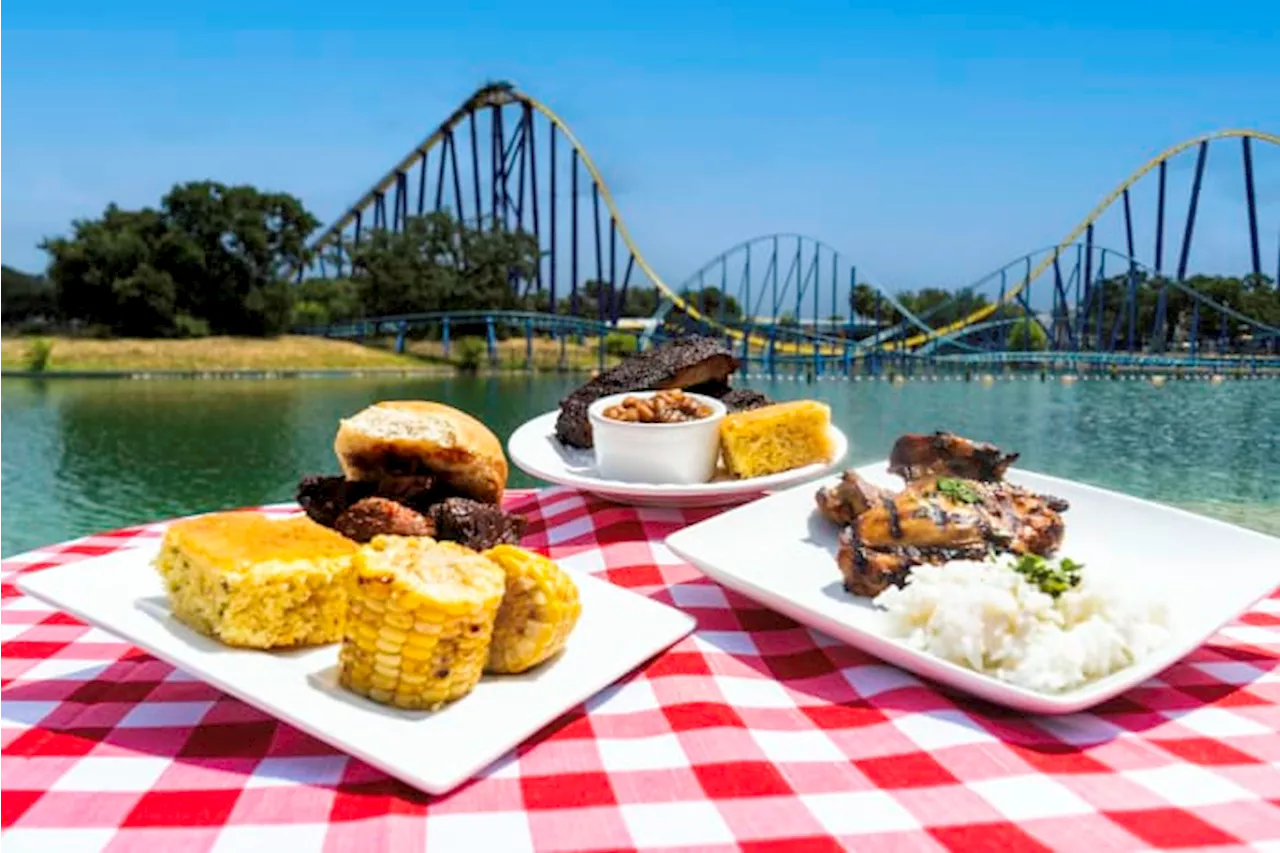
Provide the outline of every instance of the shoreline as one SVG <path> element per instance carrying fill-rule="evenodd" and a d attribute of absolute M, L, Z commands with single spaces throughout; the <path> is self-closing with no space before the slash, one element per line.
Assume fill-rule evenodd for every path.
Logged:
<path fill-rule="evenodd" d="M 513 338 L 498 340 L 491 353 L 462 350 L 447 355 L 439 341 L 412 341 L 399 353 L 385 340 L 358 342 L 292 335 L 267 338 L 212 337 L 196 339 L 102 339 L 13 335 L 3 337 L 0 379 L 225 380 L 417 378 L 452 378 L 462 376 L 576 376 L 592 374 L 600 368 L 597 343 Z M 1280 370 L 1274 362 L 1255 364 L 1249 362 L 1185 365 L 1142 363 L 1118 365 L 1075 363 L 1069 359 L 993 364 L 938 363 L 852 362 L 846 374 L 842 364 L 827 363 L 817 370 L 811 361 L 788 360 L 772 365 L 755 357 L 737 373 L 742 380 L 797 382 L 974 382 L 987 385 L 999 380 L 1055 382 L 1142 380 L 1155 385 L 1192 380 L 1214 383 L 1280 378 Z M 604 367 L 611 367 L 621 359 L 617 352 L 604 355 Z"/>

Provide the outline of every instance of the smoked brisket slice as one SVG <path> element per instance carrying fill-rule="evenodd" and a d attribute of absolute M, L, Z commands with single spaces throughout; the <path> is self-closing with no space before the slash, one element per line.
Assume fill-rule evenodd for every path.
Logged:
<path fill-rule="evenodd" d="M 687 336 L 630 356 L 621 363 L 595 377 L 561 401 L 560 411 L 556 424 L 556 436 L 563 443 L 572 447 L 589 448 L 593 446 L 590 424 L 587 417 L 587 409 L 593 401 L 613 394 L 674 388 L 684 389 L 715 382 L 725 382 L 738 366 L 738 362 L 723 342 L 716 338 L 701 336 Z"/>

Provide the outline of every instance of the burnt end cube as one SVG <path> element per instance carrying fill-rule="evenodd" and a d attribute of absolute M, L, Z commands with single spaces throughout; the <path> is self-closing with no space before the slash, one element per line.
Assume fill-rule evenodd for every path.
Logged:
<path fill-rule="evenodd" d="M 499 544 L 518 544 L 528 522 L 525 516 L 505 512 L 499 507 L 464 498 L 454 497 L 431 506 L 429 517 L 434 525 L 437 539 L 457 542 L 474 550 L 481 551 Z"/>
<path fill-rule="evenodd" d="M 337 519 L 352 505 L 358 501 L 373 494 L 375 484 L 349 481 L 341 476 L 317 476 L 306 476 L 300 481 L 295 494 L 295 499 L 307 516 L 317 523 L 332 528 Z"/>
<path fill-rule="evenodd" d="M 411 508 L 390 499 L 376 496 L 363 499 L 354 504 L 338 517 L 333 526 L 337 532 L 355 541 L 364 543 L 379 535 L 416 536 L 434 536 L 436 531 L 430 519 Z"/>

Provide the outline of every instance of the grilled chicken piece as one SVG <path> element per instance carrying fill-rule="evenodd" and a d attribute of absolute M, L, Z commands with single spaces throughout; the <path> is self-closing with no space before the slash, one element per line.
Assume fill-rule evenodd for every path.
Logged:
<path fill-rule="evenodd" d="M 1017 454 L 1004 454 L 994 445 L 972 441 L 946 432 L 931 436 L 905 435 L 896 442 L 890 469 L 907 479 L 907 487 L 896 494 L 873 485 L 853 471 L 846 471 L 837 484 L 820 489 L 815 496 L 820 514 L 841 528 L 837 558 L 848 592 L 872 597 L 887 588 L 903 584 L 913 566 L 959 559 L 982 559 L 992 550 L 1017 554 L 1033 553 L 1048 557 L 1058 549 L 1065 533 L 1061 513 L 1068 509 L 1068 502 L 1052 496 L 1036 494 L 1001 479 Z"/>
<path fill-rule="evenodd" d="M 720 340 L 711 337 L 689 336 L 631 356 L 618 365 L 592 379 L 562 401 L 555 428 L 557 439 L 567 446 L 591 449 L 593 442 L 587 409 L 592 402 L 605 396 L 620 393 L 677 388 L 684 389 L 704 384 L 725 382 L 738 366 L 738 361 Z"/>
<path fill-rule="evenodd" d="M 820 488 L 816 495 L 818 509 L 823 516 L 833 523 L 842 526 L 852 524 L 857 517 L 867 511 L 872 505 L 879 504 L 888 493 L 884 490 L 871 484 L 853 471 L 845 471 L 837 485 Z"/>
<path fill-rule="evenodd" d="M 1018 554 L 1033 553 L 1048 557 L 1059 548 L 1065 531 L 1061 514 L 1067 507 L 1066 501 L 1037 494 L 1003 481 L 953 480 L 942 490 L 935 474 L 912 482 L 905 490 L 894 495 L 882 495 L 842 529 L 837 559 L 848 590 L 855 594 L 873 596 L 889 586 L 903 584 L 911 568 L 922 563 L 940 563 L 958 559 L 982 559 L 991 550 Z M 842 508 L 852 512 L 856 502 L 847 501 Z M 844 494 L 858 494 L 850 487 Z"/>
<path fill-rule="evenodd" d="M 931 473 L 942 473 L 961 478 L 985 481 L 997 481 L 1002 479 L 1007 468 L 1019 457 L 1019 453 L 1005 454 L 994 444 L 973 441 L 951 433 L 939 431 L 932 435 L 918 434 L 905 434 L 896 441 L 890 455 L 889 472 L 901 476 L 907 483 Z"/>

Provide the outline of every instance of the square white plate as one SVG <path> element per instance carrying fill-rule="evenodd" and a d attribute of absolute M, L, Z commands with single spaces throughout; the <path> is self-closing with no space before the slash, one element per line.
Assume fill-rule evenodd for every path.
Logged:
<path fill-rule="evenodd" d="M 445 794 L 557 718 L 692 632 L 696 620 L 681 611 L 589 575 L 573 572 L 583 606 L 579 621 L 561 654 L 527 674 L 485 677 L 469 695 L 435 713 L 403 711 L 374 703 L 340 688 L 336 680 L 338 645 L 274 652 L 230 648 L 186 628 L 171 615 L 160 578 L 150 565 L 159 545 L 153 544 L 18 577 L 19 590 L 121 637 L 157 657 L 417 788 L 433 794 Z"/>
<path fill-rule="evenodd" d="M 670 549 L 715 580 L 799 622 L 921 676 L 996 703 L 1035 713 L 1071 713 L 1102 702 L 1149 678 L 1194 650 L 1225 624 L 1274 591 L 1280 581 L 1280 539 L 1121 494 L 1012 468 L 1005 479 L 1070 501 L 1065 517 L 1066 535 L 1060 553 L 1086 564 L 1086 571 L 1115 574 L 1123 584 L 1161 597 L 1169 606 L 1171 638 L 1167 646 L 1147 660 L 1070 691 L 1051 695 L 1031 691 L 911 648 L 885 631 L 886 615 L 866 598 L 845 593 L 836 560 L 838 528 L 816 512 L 815 490 L 837 480 L 837 476 L 783 491 L 685 528 L 666 538 Z M 887 461 L 855 469 L 874 484 L 900 489 L 902 480 L 887 473 Z"/>

